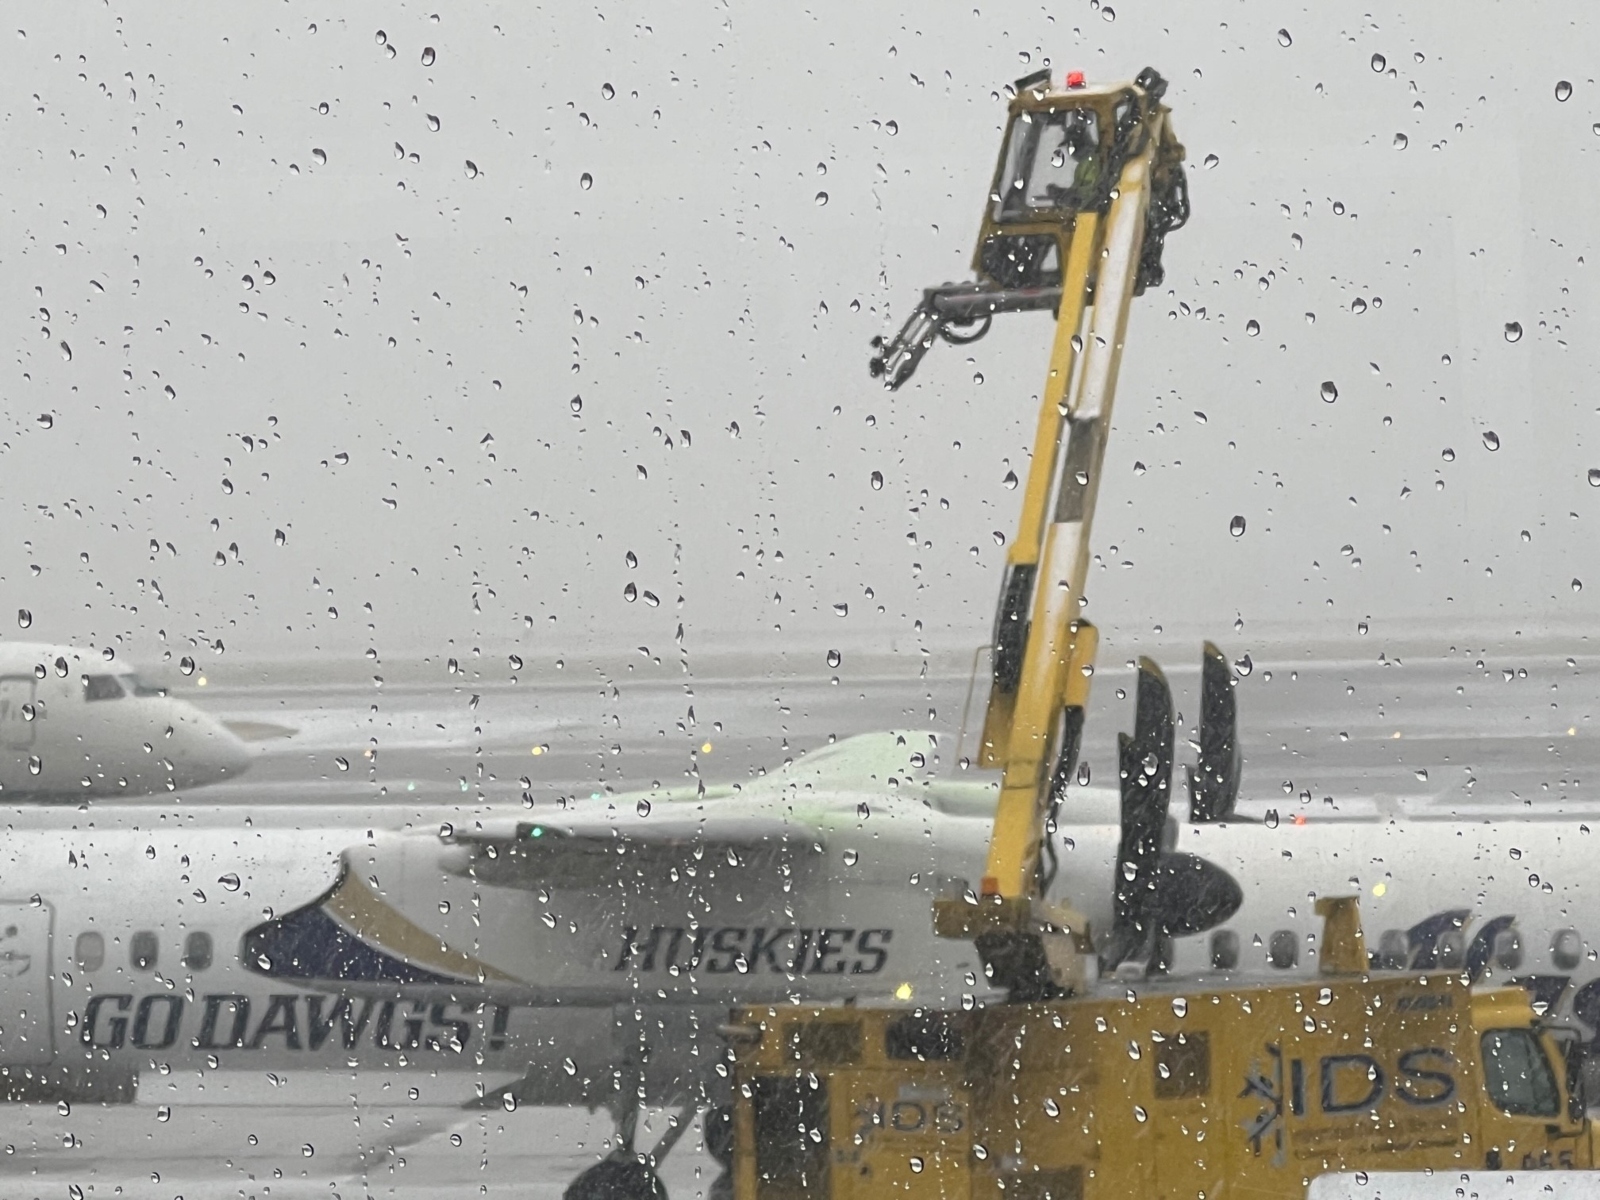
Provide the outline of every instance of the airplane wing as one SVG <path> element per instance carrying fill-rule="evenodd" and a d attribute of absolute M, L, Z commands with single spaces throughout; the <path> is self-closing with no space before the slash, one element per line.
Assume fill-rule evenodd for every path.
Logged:
<path fill-rule="evenodd" d="M 671 865 L 701 862 L 739 864 L 781 855 L 786 852 L 810 855 L 824 850 L 825 832 L 795 815 L 754 812 L 717 814 L 712 806 L 692 805 L 692 811 L 667 811 L 641 816 L 616 810 L 592 813 L 551 813 L 549 819 L 527 819 L 508 827 L 502 823 L 444 834 L 440 868 L 451 873 L 470 876 L 494 887 L 580 886 L 617 872 L 620 866 L 658 868 L 664 873 Z"/>

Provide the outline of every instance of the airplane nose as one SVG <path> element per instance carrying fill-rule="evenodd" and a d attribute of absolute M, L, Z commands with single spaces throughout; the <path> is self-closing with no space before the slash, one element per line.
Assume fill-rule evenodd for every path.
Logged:
<path fill-rule="evenodd" d="M 173 730 L 178 744 L 172 747 L 175 781 L 179 786 L 196 787 L 238 777 L 250 768 L 258 752 L 219 721 L 185 705 L 189 711 L 174 713 Z"/>

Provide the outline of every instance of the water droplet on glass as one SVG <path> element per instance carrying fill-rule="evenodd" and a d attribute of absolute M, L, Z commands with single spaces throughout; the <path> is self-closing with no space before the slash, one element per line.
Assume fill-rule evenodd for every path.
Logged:
<path fill-rule="evenodd" d="M 625 587 L 623 593 L 624 599 L 628 602 L 634 602 L 637 598 L 637 589 L 635 583 L 629 582 Z"/>
<path fill-rule="evenodd" d="M 1417 768 L 1414 773 L 1416 778 L 1420 781 L 1427 781 L 1429 777 L 1428 772 L 1426 768 Z"/>
<path fill-rule="evenodd" d="M 239 890 L 241 883 L 239 876 L 235 873 L 229 872 L 220 877 L 217 882 L 227 890 L 231 892 Z"/>
<path fill-rule="evenodd" d="M 1002 481 L 1002 485 L 1009 490 L 1014 489 L 1018 486 L 1018 478 L 1014 471 L 1008 470 Z"/>
<path fill-rule="evenodd" d="M 1091 770 L 1090 765 L 1086 762 L 1080 762 L 1077 773 L 1077 782 L 1079 786 L 1086 786 L 1090 783 L 1091 777 Z"/>
<path fill-rule="evenodd" d="M 1320 387 L 1320 395 L 1322 400 L 1327 403 L 1334 403 L 1338 397 L 1338 390 L 1333 380 L 1323 381 Z"/>
<path fill-rule="evenodd" d="M 911 1156 L 908 1164 L 913 1173 L 921 1173 L 924 1169 L 925 1164 L 923 1159 L 919 1156 Z"/>
<path fill-rule="evenodd" d="M 848 603 L 836 603 L 832 605 L 832 609 L 835 615 L 842 618 L 848 615 Z"/>
<path fill-rule="evenodd" d="M 857 851 L 853 849 L 846 849 L 842 855 L 842 859 L 845 865 L 853 867 L 859 860 L 859 856 Z"/>
<path fill-rule="evenodd" d="M 590 173 L 584 172 L 580 177 L 580 187 L 584 190 L 589 190 L 593 184 L 593 178 Z"/>
<path fill-rule="evenodd" d="M 1591 487 L 1600 487 L 1600 468 L 1590 468 L 1587 473 L 1587 478 L 1588 482 Z"/>
<path fill-rule="evenodd" d="M 196 669 L 196 665 L 192 657 L 184 656 L 180 659 L 179 668 L 181 673 L 185 676 L 193 675 Z"/>
<path fill-rule="evenodd" d="M 73 356 L 72 351 L 69 344 L 64 340 L 59 343 L 59 347 L 63 360 L 70 362 Z"/>
<path fill-rule="evenodd" d="M 1482 438 L 1484 446 L 1491 452 L 1496 451 L 1500 448 L 1500 440 L 1497 434 L 1493 431 L 1484 431 Z"/>
<path fill-rule="evenodd" d="M 53 416 L 47 412 L 39 415 L 36 419 L 36 424 L 40 427 L 47 430 L 53 428 Z"/>
<path fill-rule="evenodd" d="M 433 66 L 436 60 L 436 52 L 433 47 L 429 46 L 422 49 L 421 56 L 421 63 L 425 66 Z"/>
<path fill-rule="evenodd" d="M 601 94 L 604 99 L 608 100 L 614 97 L 615 93 L 615 88 L 608 82 L 604 82 L 601 88 Z"/>
<path fill-rule="evenodd" d="M 1574 593 L 1581 592 L 1583 588 L 1582 580 L 1574 577 L 1571 582 L 1571 588 Z"/>
<path fill-rule="evenodd" d="M 1277 33 L 1277 40 L 1281 46 L 1288 47 L 1292 45 L 1292 38 L 1289 31 L 1285 28 L 1281 28 Z"/>
<path fill-rule="evenodd" d="M 505 1110 L 509 1112 L 516 1111 L 518 1104 L 518 1100 L 514 1093 L 507 1091 L 502 1095 L 502 1103 Z M 567 1062 L 572 1061 L 568 1058 Z"/>
<path fill-rule="evenodd" d="M 1229 531 L 1232 536 L 1236 538 L 1242 536 L 1246 529 L 1246 519 L 1241 515 L 1235 515 L 1230 522 Z"/>
<path fill-rule="evenodd" d="M 304 1143 L 301 1148 L 301 1152 L 304 1157 L 309 1158 L 313 1157 L 315 1153 L 315 1147 L 310 1143 Z"/>
<path fill-rule="evenodd" d="M 1392 144 L 1393 149 L 1400 150 L 1407 148 L 1408 144 L 1408 138 L 1406 134 L 1398 132 L 1393 135 Z"/>
<path fill-rule="evenodd" d="M 1444 462 L 1453 462 L 1455 459 L 1455 453 L 1453 448 L 1445 447 L 1441 453 L 1441 457 Z"/>
<path fill-rule="evenodd" d="M 1386 68 L 1387 64 L 1385 57 L 1381 54 L 1375 53 L 1371 56 L 1370 63 L 1371 69 L 1375 72 L 1381 73 Z"/>
<path fill-rule="evenodd" d="M 625 564 L 629 569 L 633 569 L 637 567 L 638 561 L 637 557 L 633 551 L 629 550 L 625 554 L 624 560 Z"/>
<path fill-rule="evenodd" d="M 382 46 L 387 45 L 387 36 L 385 31 L 381 29 L 375 32 L 375 41 L 377 45 Z"/>
<path fill-rule="evenodd" d="M 1174 1015 L 1180 1018 L 1186 1016 L 1188 1006 L 1186 998 L 1182 997 L 1175 997 L 1172 1001 L 1172 1008 Z"/>
<path fill-rule="evenodd" d="M 1212 169 L 1219 165 L 1220 159 L 1215 153 L 1205 155 L 1203 162 L 1203 166 L 1207 169 Z"/>
<path fill-rule="evenodd" d="M 636 813 L 641 819 L 649 816 L 652 809 L 651 802 L 646 798 L 642 798 L 637 802 L 636 809 Z"/>
<path fill-rule="evenodd" d="M 826 654 L 826 659 L 827 665 L 831 668 L 838 668 L 842 662 L 842 654 L 836 649 L 829 649 Z"/>
<path fill-rule="evenodd" d="M 1278 811 L 1275 809 L 1270 809 L 1265 813 L 1264 822 L 1267 828 L 1274 829 L 1278 827 L 1279 821 Z"/>
<path fill-rule="evenodd" d="M 1258 335 L 1260 331 L 1260 326 L 1258 321 L 1251 319 L 1246 322 L 1245 331 L 1247 335 L 1253 337 Z"/>
<path fill-rule="evenodd" d="M 569 403 L 572 412 L 576 414 L 581 413 L 583 406 L 583 402 L 580 396 L 575 395 Z"/>
<path fill-rule="evenodd" d="M 286 533 L 281 529 L 276 529 L 274 535 L 274 541 L 276 545 L 281 546 L 286 543 Z"/>
<path fill-rule="evenodd" d="M 1060 1109 L 1058 1103 L 1052 1098 L 1047 1096 L 1044 1101 L 1043 1106 L 1047 1114 L 1053 1118 L 1059 1116 Z"/>
<path fill-rule="evenodd" d="M 1522 328 L 1519 322 L 1514 321 L 1505 324 L 1504 329 L 1504 334 L 1505 340 L 1509 343 L 1515 343 L 1521 339 L 1523 332 Z"/>
<path fill-rule="evenodd" d="M 1561 80 L 1556 83 L 1554 91 L 1555 97 L 1558 102 L 1565 102 L 1570 98 L 1573 88 L 1571 82 L 1566 80 Z"/>
<path fill-rule="evenodd" d="M 441 120 L 436 114 L 426 114 L 426 123 L 430 132 L 438 132 L 441 127 Z"/>
<path fill-rule="evenodd" d="M 464 167 L 465 176 L 469 179 L 473 179 L 477 177 L 479 173 L 479 169 L 475 163 L 471 160 L 465 160 Z"/>
<path fill-rule="evenodd" d="M 30 610 L 24 609 L 19 609 L 17 617 L 18 626 L 23 629 L 29 628 L 32 624 L 33 618 Z"/>
<path fill-rule="evenodd" d="M 325 150 L 318 148 L 313 148 L 311 153 L 313 161 L 319 166 L 327 164 L 327 156 Z"/>
<path fill-rule="evenodd" d="M 826 191 L 819 191 L 814 198 L 815 204 L 820 207 L 828 204 L 829 196 Z"/>
<path fill-rule="evenodd" d="M 1234 668 L 1237 674 L 1242 677 L 1247 677 L 1253 671 L 1253 663 L 1249 655 L 1245 654 L 1235 661 Z"/>
<path fill-rule="evenodd" d="M 875 470 L 871 474 L 870 479 L 870 483 L 873 490 L 881 490 L 883 486 L 883 477 L 881 472 Z"/>

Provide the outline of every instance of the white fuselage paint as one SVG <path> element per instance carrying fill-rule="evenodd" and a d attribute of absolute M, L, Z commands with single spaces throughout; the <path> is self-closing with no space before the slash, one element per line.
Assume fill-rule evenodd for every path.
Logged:
<path fill-rule="evenodd" d="M 67 646 L 0 642 L 0 797 L 49 799 L 141 795 L 199 787 L 243 774 L 253 758 L 249 747 L 219 722 L 190 704 L 146 684 L 131 665 L 121 660 L 108 661 L 96 652 Z"/>

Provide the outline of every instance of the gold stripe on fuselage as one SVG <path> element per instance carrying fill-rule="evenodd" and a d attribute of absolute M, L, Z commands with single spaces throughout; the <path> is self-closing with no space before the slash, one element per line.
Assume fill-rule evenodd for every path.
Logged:
<path fill-rule="evenodd" d="M 517 978 L 448 945 L 389 905 L 354 872 L 346 870 L 343 879 L 324 902 L 324 909 L 363 940 L 414 965 L 484 982 L 491 981 L 523 982 Z"/>

